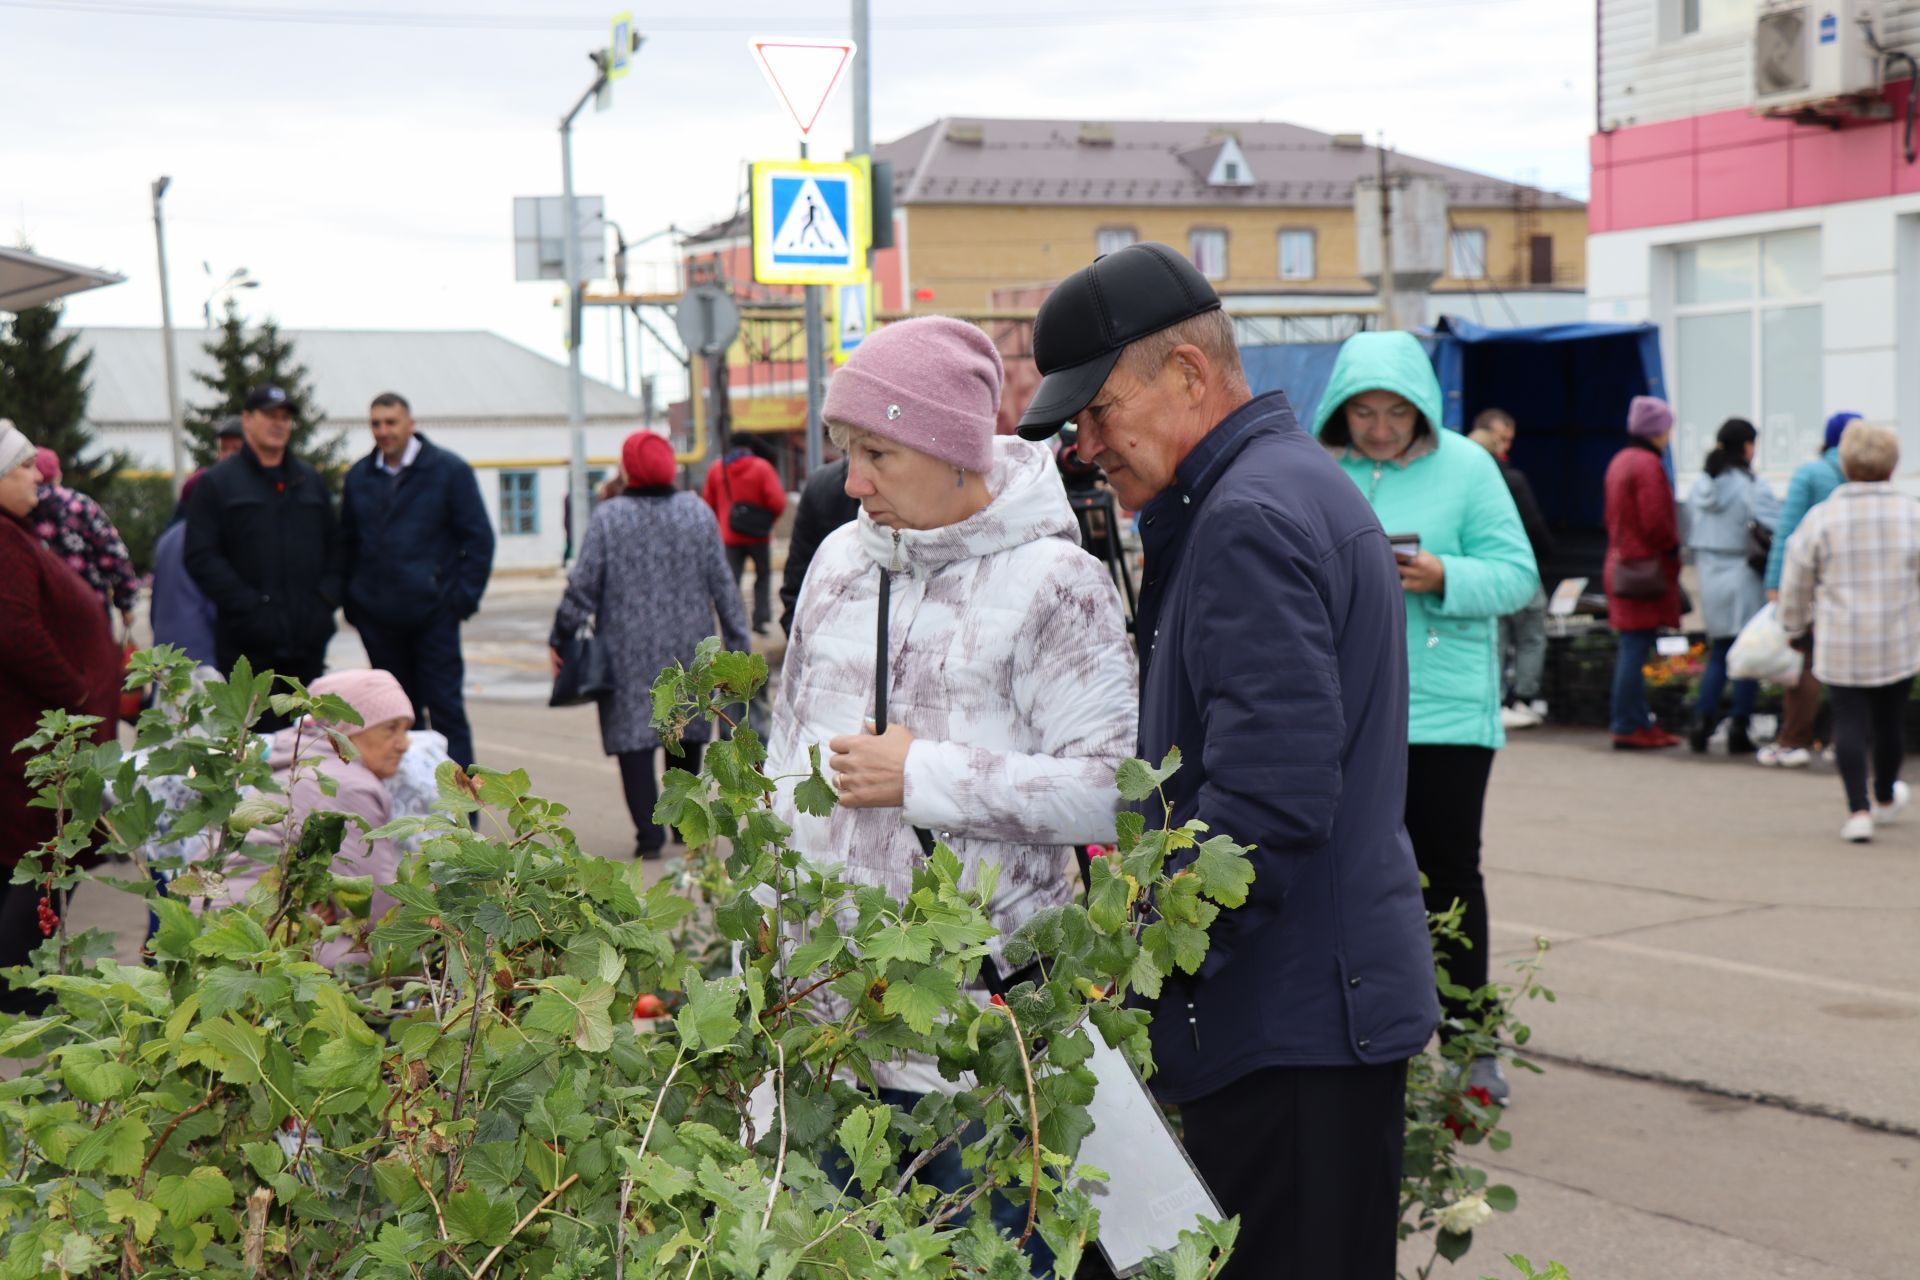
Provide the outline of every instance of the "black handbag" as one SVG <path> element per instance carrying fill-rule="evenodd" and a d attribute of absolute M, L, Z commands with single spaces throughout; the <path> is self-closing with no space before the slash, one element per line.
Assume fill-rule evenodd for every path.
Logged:
<path fill-rule="evenodd" d="M 732 500 L 729 463 L 723 458 L 720 463 L 724 488 L 730 501 L 728 525 L 736 536 L 754 540 L 770 539 L 777 518 L 772 509 L 757 503 Z"/>
<path fill-rule="evenodd" d="M 599 701 L 614 694 L 615 686 L 608 646 L 598 640 L 590 621 L 556 647 L 562 663 L 555 677 L 549 703 L 550 707 L 564 707 Z"/>
<path fill-rule="evenodd" d="M 1774 538 L 1774 531 L 1756 521 L 1750 520 L 1746 528 L 1745 559 L 1750 568 L 1755 572 L 1764 575 L 1770 559 Z"/>

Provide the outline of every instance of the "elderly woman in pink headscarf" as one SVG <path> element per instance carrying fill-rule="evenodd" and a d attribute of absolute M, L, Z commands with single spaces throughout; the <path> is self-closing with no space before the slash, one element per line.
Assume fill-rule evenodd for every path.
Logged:
<path fill-rule="evenodd" d="M 370 918 L 377 922 L 396 902 L 383 888 L 395 881 L 400 854 L 392 839 L 369 840 L 365 832 L 385 825 L 392 816 L 392 798 L 384 782 L 395 775 L 407 750 L 415 711 L 397 678 L 383 670 L 349 670 L 322 676 L 309 687 L 315 695 L 337 695 L 358 713 L 362 723 L 302 721 L 275 734 L 268 755 L 277 779 L 286 790 L 287 819 L 249 832 L 245 848 L 229 858 L 225 897 L 230 903 L 242 900 L 279 856 L 284 843 L 299 840 L 301 827 L 312 814 L 341 813 L 366 821 L 366 829 L 349 820 L 332 869 L 337 876 L 369 876 L 373 885 Z M 356 953 L 352 942 L 342 938 L 323 945 L 314 958 L 330 966 Z M 344 753 L 327 732 L 330 728 L 346 737 L 352 750 Z M 332 779 L 335 794 L 327 795 L 320 779 Z"/>

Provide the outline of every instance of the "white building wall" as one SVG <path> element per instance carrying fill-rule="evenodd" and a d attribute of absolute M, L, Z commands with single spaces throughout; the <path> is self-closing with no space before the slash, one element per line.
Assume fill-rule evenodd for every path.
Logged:
<path fill-rule="evenodd" d="M 1811 228 L 1821 232 L 1822 400 L 1828 412 L 1847 408 L 1874 420 L 1898 425 L 1903 443 L 1902 471 L 1920 485 L 1920 194 L 1601 234 L 1590 236 L 1588 250 L 1588 318 L 1605 321 L 1652 321 L 1661 326 L 1665 378 L 1679 418 L 1687 419 L 1687 388 L 1675 362 L 1673 255 L 1675 247 L 1705 241 Z M 1792 466 L 1768 463 L 1769 477 L 1783 483 Z M 1699 458 L 1677 457 L 1682 468 L 1698 467 Z"/>
<path fill-rule="evenodd" d="M 1746 28 L 1680 35 L 1682 0 L 1597 0 L 1600 6 L 1598 69 L 1601 125 L 1607 129 L 1672 120 L 1748 106 L 1751 100 L 1751 32 Z M 1920 56 L 1920 0 L 1881 0 L 1879 34 L 1883 43 Z"/>

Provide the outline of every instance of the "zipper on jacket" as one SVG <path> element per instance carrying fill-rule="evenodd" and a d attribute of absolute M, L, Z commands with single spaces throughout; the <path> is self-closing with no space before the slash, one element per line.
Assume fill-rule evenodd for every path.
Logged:
<path fill-rule="evenodd" d="M 1186 1003 L 1188 1015 L 1187 1019 L 1195 1051 L 1199 1052 L 1201 1047 L 1194 1001 L 1189 999 Z"/>
<path fill-rule="evenodd" d="M 1371 482 L 1368 493 L 1370 506 L 1377 495 L 1377 490 L 1384 473 L 1384 463 L 1376 461 L 1373 467 Z"/>

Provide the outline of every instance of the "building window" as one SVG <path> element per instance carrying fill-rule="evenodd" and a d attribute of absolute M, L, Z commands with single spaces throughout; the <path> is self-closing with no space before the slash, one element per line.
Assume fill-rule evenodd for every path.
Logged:
<path fill-rule="evenodd" d="M 1278 245 L 1279 276 L 1281 280 L 1295 281 L 1313 280 L 1317 274 L 1316 251 L 1316 233 L 1310 229 L 1287 229 L 1279 232 Z"/>
<path fill-rule="evenodd" d="M 1208 280 L 1224 280 L 1228 275 L 1227 254 L 1227 232 L 1222 229 L 1196 229 L 1190 232 L 1189 258 Z"/>
<path fill-rule="evenodd" d="M 1487 252 L 1488 234 L 1483 228 L 1452 229 L 1449 239 L 1449 277 L 1458 280 L 1480 280 L 1487 278 Z"/>
<path fill-rule="evenodd" d="M 1668 0 L 1674 7 L 1674 28 L 1680 36 L 1696 35 L 1745 29 L 1753 24 L 1756 12 L 1755 0 Z"/>
<path fill-rule="evenodd" d="M 501 471 L 498 477 L 499 519 L 502 535 L 531 535 L 539 533 L 538 475 L 532 471 Z"/>
<path fill-rule="evenodd" d="M 1138 237 L 1135 229 L 1131 227 L 1103 227 L 1096 231 L 1096 254 L 1102 256 L 1113 253 L 1137 242 Z"/>
<path fill-rule="evenodd" d="M 1818 453 L 1824 427 L 1821 233 L 1803 230 L 1756 237 L 1707 241 L 1672 249 L 1675 356 L 1676 462 L 1685 469 L 1698 466 L 1710 448 L 1721 423 L 1731 416 L 1750 420 L 1760 430 L 1756 466 L 1782 471 Z"/>

